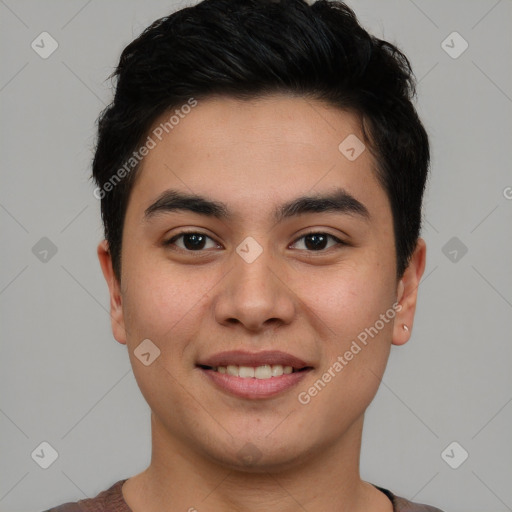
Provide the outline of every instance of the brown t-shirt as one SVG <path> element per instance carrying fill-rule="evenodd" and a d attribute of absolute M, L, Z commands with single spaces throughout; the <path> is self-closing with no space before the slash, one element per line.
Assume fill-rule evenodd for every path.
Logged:
<path fill-rule="evenodd" d="M 124 479 L 117 482 L 108 489 L 100 493 L 94 498 L 86 499 L 71 503 L 66 503 L 56 507 L 49 509 L 43 512 L 132 512 L 124 500 L 122 493 L 122 486 L 127 479 Z M 418 504 L 396 496 L 388 490 L 375 486 L 389 498 L 393 505 L 393 512 L 442 512 L 440 509 L 426 505 Z"/>

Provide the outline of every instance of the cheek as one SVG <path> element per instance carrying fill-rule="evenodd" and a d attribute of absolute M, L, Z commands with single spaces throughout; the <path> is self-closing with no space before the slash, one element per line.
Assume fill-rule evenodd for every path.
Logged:
<path fill-rule="evenodd" d="M 186 367 L 183 353 L 192 337 L 193 314 L 194 308 L 199 306 L 201 294 L 194 293 L 194 288 L 185 275 L 175 271 L 171 274 L 161 266 L 141 262 L 126 269 L 126 286 L 123 296 L 123 310 L 127 332 L 127 346 L 135 378 L 142 393 L 152 410 L 157 410 L 163 404 L 167 407 L 176 407 L 180 400 L 179 388 L 177 381 Z M 147 366 L 137 358 L 137 349 L 142 341 L 146 339 L 150 340 L 160 351 L 157 357 Z M 162 393 L 162 390 L 175 390 L 171 392 Z"/>
<path fill-rule="evenodd" d="M 136 343 L 140 339 L 154 339 L 158 346 L 163 346 L 164 341 L 169 338 L 180 339 L 172 336 L 177 330 L 181 330 L 186 323 L 186 318 L 198 303 L 203 293 L 185 273 L 177 271 L 168 264 L 157 264 L 147 259 L 142 258 L 139 262 L 135 262 L 126 269 L 126 285 L 123 297 L 123 310 L 127 326 L 129 331 L 128 336 L 132 343 Z"/>
<path fill-rule="evenodd" d="M 342 285 L 332 286 L 323 294 L 319 294 L 315 306 L 315 311 L 329 328 L 328 335 L 322 342 L 323 359 L 321 368 L 311 388 L 302 390 L 306 395 L 301 398 L 311 401 L 307 406 L 313 418 L 322 418 L 318 429 L 336 438 L 341 427 L 348 428 L 349 422 L 361 415 L 374 398 L 385 370 L 390 351 L 393 320 L 395 313 L 392 307 L 393 301 L 388 287 L 377 285 L 365 288 L 357 278 Z M 389 315 L 382 321 L 380 314 Z"/>
<path fill-rule="evenodd" d="M 329 383 L 322 398 L 316 403 L 320 407 L 336 402 L 346 413 L 349 409 L 360 407 L 364 410 L 374 396 L 385 369 L 391 345 L 393 322 L 396 312 L 393 308 L 394 273 L 382 264 L 373 260 L 366 263 L 361 259 L 350 268 L 346 267 L 333 274 L 338 277 L 317 281 L 316 285 L 317 293 L 309 297 L 309 305 L 322 321 L 327 336 L 321 341 L 324 354 L 322 374 Z M 312 282 L 305 281 L 303 291 L 311 288 Z M 339 420 L 338 413 L 332 410 L 333 419 Z M 323 285 L 318 289 L 319 281 Z"/>
<path fill-rule="evenodd" d="M 348 265 L 335 270 L 330 270 L 323 275 L 316 273 L 307 273 L 301 281 L 299 292 L 303 299 L 324 324 L 330 334 L 327 338 L 341 341 L 354 338 L 366 328 L 373 326 L 381 314 L 385 314 L 394 303 L 392 274 L 375 262 L 370 262 L 366 265 L 360 262 L 349 267 Z M 391 331 L 391 321 L 380 327 L 379 331 Z"/>

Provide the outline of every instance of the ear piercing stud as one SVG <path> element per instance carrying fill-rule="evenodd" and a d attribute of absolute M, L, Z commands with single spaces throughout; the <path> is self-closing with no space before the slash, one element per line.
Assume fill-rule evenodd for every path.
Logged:
<path fill-rule="evenodd" d="M 409 331 L 409 327 L 405 324 L 402 325 L 402 326 L 405 331 L 407 332 Z"/>

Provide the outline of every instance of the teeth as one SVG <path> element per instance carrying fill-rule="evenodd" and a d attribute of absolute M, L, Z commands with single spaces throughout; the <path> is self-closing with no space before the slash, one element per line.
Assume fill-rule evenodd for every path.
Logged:
<path fill-rule="evenodd" d="M 273 365 L 271 371 L 272 377 L 275 377 L 280 376 L 284 373 L 283 370 L 283 366 L 279 365 Z"/>
<path fill-rule="evenodd" d="M 255 367 L 254 374 L 255 378 L 260 379 L 268 379 L 272 377 L 272 369 L 270 365 L 263 365 L 265 366 L 260 366 L 256 368 Z"/>
<path fill-rule="evenodd" d="M 273 377 L 278 377 L 284 374 L 290 374 L 294 371 L 292 366 L 273 365 L 264 365 L 257 367 L 238 366 L 234 365 L 229 365 L 227 366 L 220 366 L 212 369 L 219 373 L 244 378 L 269 379 Z"/>
<path fill-rule="evenodd" d="M 239 376 L 239 367 L 234 365 L 228 365 L 227 368 L 227 374 L 233 376 Z"/>
<path fill-rule="evenodd" d="M 253 378 L 255 375 L 255 369 L 251 367 L 241 366 L 238 371 L 239 377 L 246 378 Z"/>

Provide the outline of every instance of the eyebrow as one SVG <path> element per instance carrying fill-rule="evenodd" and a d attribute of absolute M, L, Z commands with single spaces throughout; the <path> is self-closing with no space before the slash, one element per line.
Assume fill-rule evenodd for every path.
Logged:
<path fill-rule="evenodd" d="M 273 221 L 279 222 L 285 219 L 309 213 L 331 212 L 350 215 L 359 217 L 367 221 L 371 219 L 368 209 L 363 204 L 342 188 L 337 188 L 332 192 L 325 194 L 321 194 L 299 197 L 277 207 L 273 213 Z M 170 189 L 165 191 L 145 210 L 144 219 L 149 220 L 156 215 L 176 211 L 189 211 L 200 215 L 217 218 L 221 220 L 231 220 L 234 216 L 225 203 L 194 194 L 185 193 L 177 190 Z"/>

